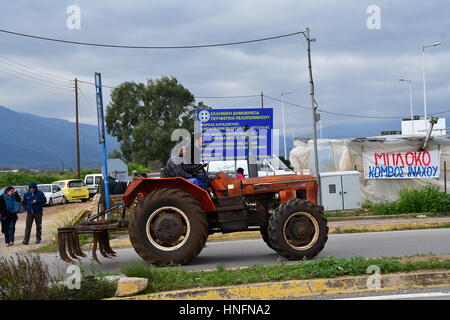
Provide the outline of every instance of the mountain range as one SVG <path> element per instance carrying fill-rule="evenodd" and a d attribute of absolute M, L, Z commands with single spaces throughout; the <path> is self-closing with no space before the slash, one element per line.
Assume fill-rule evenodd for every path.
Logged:
<path fill-rule="evenodd" d="M 18 169 L 22 168 L 35 169 L 60 170 L 64 167 L 66 169 L 76 169 L 76 132 L 75 123 L 60 119 L 43 117 L 25 113 L 19 113 L 4 107 L 0 106 L 0 167 L 6 167 L 12 169 Z M 86 124 L 79 124 L 80 150 L 80 160 L 82 168 L 100 168 L 102 161 L 102 150 L 99 142 L 97 126 Z M 119 144 L 115 138 L 107 135 L 107 147 L 108 153 L 115 149 L 119 149 Z"/>
<path fill-rule="evenodd" d="M 0 106 L 0 167 L 6 167 L 12 169 L 18 169 L 22 168 L 55 170 L 76 168 L 76 152 L 75 123 L 66 120 L 54 118 L 48 118 L 30 114 L 16 112 L 7 108 Z M 361 123 L 344 124 L 328 126 L 323 128 L 324 138 L 339 138 L 377 136 L 381 130 L 400 130 L 400 120 L 390 120 L 386 121 L 372 121 Z M 100 168 L 102 163 L 102 151 L 98 139 L 98 129 L 96 125 L 79 124 L 81 168 Z M 119 150 L 119 144 L 114 137 L 107 136 L 107 147 L 108 153 L 115 149 Z M 292 139 L 289 131 L 286 138 L 288 153 L 292 147 Z M 280 136 L 280 155 L 284 155 L 282 136 Z"/>

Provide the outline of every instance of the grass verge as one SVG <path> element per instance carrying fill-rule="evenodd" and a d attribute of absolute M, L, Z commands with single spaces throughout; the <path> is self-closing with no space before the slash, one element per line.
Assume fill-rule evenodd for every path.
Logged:
<path fill-rule="evenodd" d="M 450 195 L 440 191 L 437 187 L 431 186 L 427 186 L 420 189 L 404 189 L 400 191 L 398 200 L 393 202 L 388 202 L 376 203 L 366 202 L 364 206 L 367 210 L 375 215 L 392 215 L 406 213 L 421 213 L 426 212 L 432 215 L 444 215 L 450 206 Z"/>
<path fill-rule="evenodd" d="M 379 267 L 382 273 L 407 272 L 428 269 L 450 269 L 450 259 L 442 260 L 433 257 L 426 260 L 416 261 L 405 261 L 398 258 L 389 258 L 369 259 L 358 257 L 346 259 L 337 259 L 333 257 L 288 265 L 283 262 L 276 265 L 258 265 L 241 269 L 227 269 L 222 265 L 218 265 L 216 271 L 186 271 L 180 267 L 173 267 L 159 268 L 149 265 L 144 262 L 138 262 L 122 267 L 122 272 L 128 277 L 141 277 L 149 279 L 148 286 L 145 293 L 153 293 L 165 291 L 194 288 L 239 285 L 262 282 L 309 279 L 316 278 L 332 278 L 342 276 L 353 276 L 366 274 L 369 266 L 375 265 Z"/>
<path fill-rule="evenodd" d="M 64 282 L 62 277 L 57 277 L 50 275 L 47 265 L 41 259 L 38 255 L 17 255 L 10 258 L 0 257 L 0 300 L 95 300 L 112 297 L 117 287 L 116 282 L 107 280 L 106 278 L 87 274 L 80 268 L 80 286 L 76 288 L 68 286 Z"/>

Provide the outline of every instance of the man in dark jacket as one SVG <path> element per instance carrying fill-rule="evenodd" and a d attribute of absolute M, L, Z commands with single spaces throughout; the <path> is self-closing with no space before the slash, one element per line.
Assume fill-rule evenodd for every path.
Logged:
<path fill-rule="evenodd" d="M 23 242 L 24 245 L 28 245 L 30 237 L 33 221 L 35 221 L 36 225 L 36 244 L 41 243 L 42 223 L 43 207 L 46 203 L 46 198 L 43 192 L 37 189 L 37 184 L 32 181 L 29 185 L 29 191 L 24 196 L 23 205 L 27 213 L 25 236 Z"/>
<path fill-rule="evenodd" d="M 186 179 L 192 183 L 206 190 L 207 190 L 207 177 L 199 172 L 200 168 L 207 164 L 200 165 L 196 164 L 186 164 L 183 157 L 186 152 L 186 147 L 182 147 L 178 150 L 178 154 L 174 155 L 168 160 L 164 169 L 164 177 L 181 177 Z"/>
<path fill-rule="evenodd" d="M 186 164 L 184 157 L 186 153 L 186 147 L 180 147 L 177 154 L 172 155 L 168 160 L 164 169 L 166 177 L 182 177 L 188 179 L 195 178 L 195 168 L 198 169 L 199 165 L 193 164 Z"/>

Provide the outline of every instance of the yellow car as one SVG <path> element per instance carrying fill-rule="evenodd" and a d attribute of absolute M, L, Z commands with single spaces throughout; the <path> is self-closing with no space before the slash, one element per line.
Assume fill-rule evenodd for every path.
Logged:
<path fill-rule="evenodd" d="M 63 204 L 73 200 L 81 200 L 85 203 L 89 198 L 89 192 L 83 181 L 84 180 L 73 179 L 75 180 L 66 180 L 56 181 L 52 184 L 58 184 L 64 193 Z"/>

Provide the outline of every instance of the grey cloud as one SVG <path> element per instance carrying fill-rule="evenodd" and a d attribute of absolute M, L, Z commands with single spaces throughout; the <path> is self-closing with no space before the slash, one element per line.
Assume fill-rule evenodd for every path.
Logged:
<path fill-rule="evenodd" d="M 421 44 L 442 40 L 443 46 L 427 51 L 427 84 L 429 88 L 429 110 L 436 112 L 450 109 L 447 76 L 450 69 L 447 31 L 450 26 L 448 15 L 450 4 L 440 1 L 388 1 L 366 0 L 358 1 L 195 1 L 195 5 L 185 1 L 83 1 L 8 1 L 0 3 L 0 18 L 4 29 L 76 40 L 109 43 L 160 45 L 213 43 L 248 39 L 296 31 L 309 25 L 317 41 L 313 45 L 313 67 L 318 102 L 327 110 L 354 114 L 387 115 L 409 114 L 407 88 L 397 81 L 398 77 L 410 77 L 414 82 L 414 100 L 417 113 L 422 111 L 421 70 Z M 71 78 L 78 77 L 92 81 L 94 72 L 102 72 L 104 84 L 116 85 L 123 81 L 143 81 L 147 78 L 172 75 L 196 95 L 234 95 L 264 93 L 279 98 L 282 91 L 293 90 L 297 94 L 286 97 L 286 101 L 309 106 L 305 41 L 301 36 L 242 46 L 197 50 L 161 51 L 108 49 L 65 45 L 14 37 L 0 33 L 1 55 L 27 65 Z M 64 95 L 0 103 L 16 110 L 69 119 L 73 119 L 73 96 L 69 92 Z M 286 105 L 288 126 L 297 125 L 299 133 L 310 130 L 310 111 Z M 212 107 L 256 107 L 260 105 L 259 97 L 240 100 L 202 99 Z M 94 90 L 88 86 L 81 86 L 90 101 L 81 100 L 83 120 L 96 124 Z M 82 10 L 82 30 L 69 30 L 64 26 L 68 16 L 64 11 L 71 4 L 79 4 Z M 368 30 L 366 26 L 366 7 L 372 4 L 380 5 L 382 12 L 382 30 Z M 325 115 L 324 125 L 359 123 L 364 120 Z M 11 81 L 0 73 L 1 89 L 16 90 L 21 88 L 20 81 Z M 280 103 L 266 98 L 265 105 L 276 109 L 276 126 L 281 127 Z M 106 104 L 109 98 L 107 90 L 104 94 Z"/>

